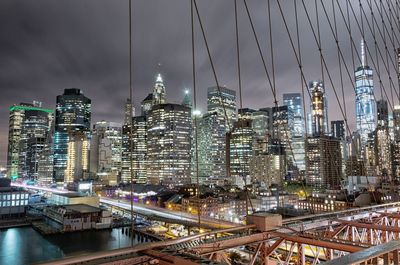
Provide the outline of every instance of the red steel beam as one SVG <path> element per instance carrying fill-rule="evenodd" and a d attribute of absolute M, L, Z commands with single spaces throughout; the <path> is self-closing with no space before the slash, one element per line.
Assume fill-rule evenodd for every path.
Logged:
<path fill-rule="evenodd" d="M 282 242 L 282 239 L 302 244 L 309 244 L 307 245 L 322 247 L 351 253 L 365 249 L 364 247 L 356 245 L 351 244 L 351 241 L 349 244 L 341 242 L 336 242 L 332 240 L 328 239 L 320 238 L 322 239 L 316 239 L 299 235 L 293 235 L 277 232 L 269 231 L 271 232 L 265 232 L 231 239 L 204 244 L 195 247 L 190 250 L 199 255 L 203 255 L 228 249 L 257 243 L 269 240 L 277 240 L 273 245 L 275 250 L 280 244 L 276 242 Z M 269 253 L 271 249 L 273 248 L 268 248 Z"/>
<path fill-rule="evenodd" d="M 298 236 L 299 235 L 291 235 L 278 232 L 270 232 L 268 233 L 272 236 L 283 238 L 286 240 L 302 244 L 308 244 L 308 245 L 321 247 L 331 249 L 348 252 L 352 253 L 355 252 L 365 249 L 365 248 L 357 245 L 340 243 L 323 239 L 316 239 Z"/>
<path fill-rule="evenodd" d="M 400 214 L 387 213 L 381 212 L 376 212 L 379 214 L 383 216 L 389 217 L 395 219 L 400 219 Z"/>
<path fill-rule="evenodd" d="M 353 221 L 335 220 L 335 222 L 339 222 L 340 223 L 349 225 L 354 227 L 370 229 L 385 231 L 389 232 L 400 233 L 400 227 L 386 226 L 359 222 Z"/>
<path fill-rule="evenodd" d="M 152 257 L 158 260 L 160 265 L 198 265 L 198 263 L 191 261 L 191 260 L 169 254 L 163 253 L 153 250 L 147 250 L 142 252 L 143 253 L 148 256 Z"/>

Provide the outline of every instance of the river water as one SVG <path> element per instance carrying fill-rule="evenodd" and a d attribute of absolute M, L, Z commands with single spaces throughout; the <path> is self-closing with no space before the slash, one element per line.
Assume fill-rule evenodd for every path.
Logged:
<path fill-rule="evenodd" d="M 12 228 L 0 231 L 0 264 L 11 265 L 18 265 L 33 264 L 52 260 L 70 256 L 86 254 L 93 252 L 108 250 L 131 246 L 131 238 L 123 233 L 121 228 L 117 228 L 110 230 L 98 230 L 43 236 L 39 233 L 30 227 L 23 227 L 21 228 Z M 134 238 L 133 245 L 141 244 L 141 242 L 136 238 Z"/>

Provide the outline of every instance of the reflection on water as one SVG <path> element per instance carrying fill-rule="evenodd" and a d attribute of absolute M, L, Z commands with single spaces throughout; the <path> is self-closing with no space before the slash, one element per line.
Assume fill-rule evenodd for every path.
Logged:
<path fill-rule="evenodd" d="M 64 257 L 78 255 L 86 253 L 115 249 L 130 246 L 131 242 L 130 237 L 122 233 L 122 229 L 78 232 L 54 235 L 43 236 L 33 229 L 29 227 L 13 228 L 0 231 L 0 264 L 17 265 L 21 265 L 30 264 L 47 261 Z M 134 245 L 142 243 L 136 238 L 134 238 Z"/>

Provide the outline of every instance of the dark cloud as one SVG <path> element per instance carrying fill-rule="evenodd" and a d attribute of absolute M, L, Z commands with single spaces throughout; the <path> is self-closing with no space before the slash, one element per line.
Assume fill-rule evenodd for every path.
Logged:
<path fill-rule="evenodd" d="M 0 86 L 1 90 L 0 105 L 0 160 L 5 163 L 8 127 L 8 105 L 40 99 L 46 107 L 54 108 L 56 96 L 67 87 L 80 87 L 93 103 L 93 121 L 105 120 L 122 121 L 123 104 L 128 95 L 128 0 L 64 0 L 60 1 L 48 0 L 1 0 L 0 5 Z M 151 90 L 156 73 L 160 71 L 164 75 L 169 101 L 181 102 L 184 88 L 192 88 L 191 62 L 190 1 L 176 0 L 134 0 L 133 31 L 134 82 L 133 87 L 136 107 Z M 237 78 L 233 8 L 233 0 L 197 0 L 220 83 L 237 90 Z M 243 100 L 245 107 L 259 108 L 273 105 L 272 96 L 242 1 L 238 1 L 243 89 Z M 275 0 L 272 4 L 276 85 L 279 102 L 284 92 L 300 92 L 302 84 L 296 61 Z M 298 0 L 303 63 L 307 80 L 321 79 L 321 74 L 318 50 L 301 5 Z M 196 26 L 197 90 L 200 109 L 205 109 L 206 88 L 215 84 L 198 23 Z M 267 1 L 248 1 L 249 6 L 270 74 L 271 66 L 268 32 Z M 328 23 L 320 8 L 320 22 L 323 51 L 336 87 L 340 89 L 336 48 Z M 351 52 L 347 31 L 337 12 L 340 41 L 352 75 Z M 344 83 L 349 120 L 354 127 L 354 92 L 349 78 L 344 74 Z M 326 90 L 329 96 L 330 119 L 342 119 L 332 88 L 325 71 Z M 293 1 L 281 1 L 293 36 L 295 32 Z M 358 44 L 361 37 L 352 18 L 354 39 Z M 308 8 L 315 27 L 315 10 L 311 4 Z M 366 41 L 372 45 L 371 33 Z M 332 7 L 327 3 L 328 12 L 332 12 Z"/>

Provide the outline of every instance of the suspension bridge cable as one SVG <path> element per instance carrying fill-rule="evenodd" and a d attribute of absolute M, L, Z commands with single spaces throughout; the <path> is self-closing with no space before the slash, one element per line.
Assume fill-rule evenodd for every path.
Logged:
<path fill-rule="evenodd" d="M 390 88 L 393 88 L 394 86 L 390 73 L 389 67 L 390 65 L 389 64 L 387 65 L 382 54 L 381 50 L 378 45 L 377 48 L 381 59 L 389 78 L 389 85 L 393 87 Z M 365 17 L 367 22 L 367 25 L 370 30 L 373 34 L 374 42 L 377 42 L 376 35 L 374 32 L 374 29 L 371 30 L 371 26 L 364 9 L 362 3 L 361 6 L 362 13 Z M 382 33 L 376 20 L 374 15 L 372 13 L 372 26 L 375 24 L 378 28 L 378 33 L 382 40 L 384 40 L 383 34 Z M 390 61 L 392 64 L 393 68 L 397 67 L 396 66 L 392 59 L 392 57 Z M 387 44 L 388 43 L 384 42 L 386 48 L 387 48 Z M 379 69 L 379 59 L 377 62 Z M 370 4 L 370 8 L 372 11 L 372 7 Z M 380 9 L 377 6 L 378 10 Z M 367 3 L 369 4 L 368 0 Z"/>
<path fill-rule="evenodd" d="M 341 112 L 343 117 L 344 117 L 344 111 L 337 92 L 331 75 L 327 67 L 326 61 L 323 54 L 322 49 L 322 48 L 319 42 L 313 25 L 308 11 L 307 12 L 307 8 L 304 2 L 304 0 L 301 0 L 306 16 L 312 32 L 320 54 L 322 62 L 322 67 L 325 67 L 327 74 L 329 80 L 334 92 L 335 97 L 338 103 L 340 111 Z M 346 126 L 347 127 L 348 127 L 347 123 Z"/>
<path fill-rule="evenodd" d="M 355 20 L 357 27 L 360 32 L 363 39 L 365 39 L 365 34 L 364 36 L 363 31 L 354 9 L 352 3 L 351 5 L 351 1 L 347 1 L 349 4 L 349 6 Z M 371 60 L 373 64 L 373 66 L 376 70 L 376 65 L 369 48 L 368 44 L 365 41 L 365 47 Z M 384 92 L 385 92 L 386 98 L 387 96 L 386 90 L 384 84 L 382 87 Z M 393 110 L 393 108 L 390 103 L 389 105 L 391 106 L 391 110 Z M 341 13 L 343 16 L 342 10 Z M 338 2 L 338 0 L 335 1 Z M 379 76 L 377 77 L 380 78 Z M 379 75 L 379 73 L 377 74 Z M 353 44 L 354 46 L 354 43 Z"/>
<path fill-rule="evenodd" d="M 389 68 L 389 60 L 387 60 L 387 65 L 384 59 L 380 49 L 377 44 L 377 41 L 375 35 L 375 24 L 378 29 L 378 32 L 382 40 L 385 47 L 385 54 L 387 59 L 389 58 L 387 53 L 388 53 L 387 45 L 384 33 L 386 32 L 384 30 L 383 33 L 382 33 L 378 23 L 376 20 L 370 0 L 369 1 L 367 0 L 371 13 L 372 21 L 372 30 L 374 39 L 375 47 L 379 52 L 383 65 L 384 64 L 386 72 L 388 76 L 389 80 L 389 85 L 391 90 L 391 94 L 393 94 L 393 89 L 397 92 L 394 87 L 394 84 L 392 80 L 391 70 Z M 379 60 L 377 57 L 378 72 L 380 73 L 380 69 Z M 393 68 L 396 68 L 396 66 L 391 57 L 390 57 Z M 380 15 L 382 14 L 379 10 L 379 6 L 378 8 L 377 4 L 375 0 L 376 7 Z M 363 8 L 362 9 L 365 16 L 367 16 L 366 15 Z M 394 102 L 392 99 L 392 106 Z M 392 41 L 392 45 L 394 46 L 394 44 Z M 387 101 L 390 101 L 389 97 Z M 368 25 L 369 25 L 369 21 L 367 20 L 368 21 Z M 382 20 L 383 22 L 383 17 Z M 381 79 L 380 82 L 382 81 Z"/>
<path fill-rule="evenodd" d="M 196 75 L 195 40 L 194 18 L 193 7 L 193 0 L 190 0 L 190 6 L 191 12 L 190 10 L 191 26 L 191 41 L 192 63 L 192 70 L 193 102 L 193 109 L 197 111 L 197 96 Z M 198 117 L 197 112 L 194 116 L 195 141 L 195 145 L 196 173 L 196 195 L 198 202 L 197 212 L 198 222 L 198 228 L 200 232 L 201 227 L 200 194 L 201 194 L 200 185 L 199 167 L 198 144 Z"/>
<path fill-rule="evenodd" d="M 289 34 L 289 38 L 297 61 L 298 61 L 298 65 L 300 74 L 300 80 L 302 100 L 302 104 L 304 121 L 304 150 L 307 150 L 308 146 L 308 137 L 307 122 L 308 122 L 306 109 L 305 92 L 305 88 L 307 88 L 307 82 L 304 76 L 302 61 L 301 47 L 301 43 L 299 30 L 298 13 L 297 4 L 298 0 L 293 0 L 294 4 L 295 22 L 296 26 L 296 30 L 297 48 L 298 56 L 296 53 L 296 48 L 295 48 L 285 19 L 284 22 L 286 30 Z M 304 193 L 306 198 L 308 197 L 307 190 L 305 184 L 306 179 L 303 179 L 301 182 Z M 278 3 L 281 14 L 282 14 L 282 10 L 280 6 L 279 0 Z M 310 91 L 307 89 L 308 94 L 311 99 Z M 304 86 L 302 84 L 304 79 Z"/>
<path fill-rule="evenodd" d="M 132 233 L 131 242 L 131 246 L 133 246 L 133 233 L 134 229 L 133 208 L 133 177 L 134 173 L 133 168 L 133 152 L 134 148 L 133 133 L 133 97 L 132 74 L 132 20 L 132 5 L 131 0 L 129 0 L 129 56 L 129 101 L 130 107 L 129 113 L 130 134 L 129 139 L 130 145 L 129 143 L 130 151 L 130 200 L 131 222 L 131 227 Z"/>
<path fill-rule="evenodd" d="M 193 2 L 196 13 L 201 31 L 202 36 L 205 44 L 208 57 L 212 70 L 213 75 L 217 88 L 220 102 L 223 108 L 224 118 L 225 116 L 225 122 L 227 129 L 230 133 L 233 127 L 234 126 L 231 127 L 229 118 L 228 117 L 225 104 L 222 100 L 222 93 L 221 88 L 216 72 L 215 66 L 212 58 L 211 53 L 208 42 L 204 27 L 202 21 L 198 7 L 196 0 L 193 0 Z M 238 159 L 239 163 L 239 167 L 241 167 L 241 163 L 240 159 Z M 235 152 L 234 155 L 238 156 L 238 152 Z"/>
<path fill-rule="evenodd" d="M 239 97 L 239 101 L 240 109 L 243 110 L 242 86 L 241 72 L 240 51 L 239 33 L 238 20 L 238 13 L 237 0 L 234 0 L 234 9 L 235 31 L 236 50 L 237 68 L 238 79 Z M 249 202 L 252 203 L 251 202 L 248 191 L 247 182 L 247 176 L 243 175 L 242 176 L 243 180 L 244 180 L 246 203 L 246 215 L 250 214 L 249 213 Z M 238 158 L 239 166 L 241 170 L 243 174 L 246 170 L 245 171 L 245 166 Z M 241 124 L 239 125 L 241 130 L 242 136 L 243 138 L 244 133 L 243 129 L 244 125 L 245 124 Z M 239 119 L 240 124 L 241 123 L 245 123 L 244 122 Z M 252 209 L 252 212 L 255 212 L 252 206 L 251 204 Z"/>
<path fill-rule="evenodd" d="M 345 122 L 348 118 L 347 117 L 347 109 L 345 97 L 344 86 L 343 76 L 342 69 L 342 61 L 340 53 L 341 53 L 339 41 L 338 30 L 336 17 L 336 13 L 334 0 L 331 1 L 332 6 L 332 10 L 334 23 L 334 27 L 335 41 L 337 45 L 337 55 L 339 67 L 340 82 L 342 93 L 342 99 L 344 106 Z M 325 13 L 326 11 L 322 1 L 322 3 L 324 11 Z M 329 22 L 330 23 L 328 15 L 327 17 Z"/>
<path fill-rule="evenodd" d="M 378 10 L 381 17 L 381 22 L 383 30 L 383 35 L 384 39 L 383 41 L 385 45 L 385 52 L 386 60 L 386 64 L 389 65 L 389 53 L 386 41 L 386 35 L 387 37 L 393 45 L 393 41 L 391 38 L 390 34 L 387 29 L 384 18 L 382 17 L 383 5 L 382 1 L 380 1 L 380 12 L 378 8 Z M 391 95 L 392 105 L 394 106 L 395 104 L 393 90 L 395 89 L 394 86 L 392 90 L 391 88 Z M 391 79 L 392 73 L 392 69 L 389 69 L 389 76 Z M 375 6 L 377 6 L 377 4 L 376 0 L 374 0 Z M 396 69 L 396 67 L 393 68 Z"/>
<path fill-rule="evenodd" d="M 260 43 L 257 36 L 252 18 L 251 17 L 249 9 L 246 0 L 243 0 L 244 6 L 245 4 L 245 9 L 248 16 L 251 27 L 256 43 L 260 57 L 261 58 L 264 70 L 273 95 L 274 104 L 277 108 L 278 105 L 278 102 L 276 94 L 276 88 L 274 87 L 270 77 L 262 51 L 260 45 Z"/>

